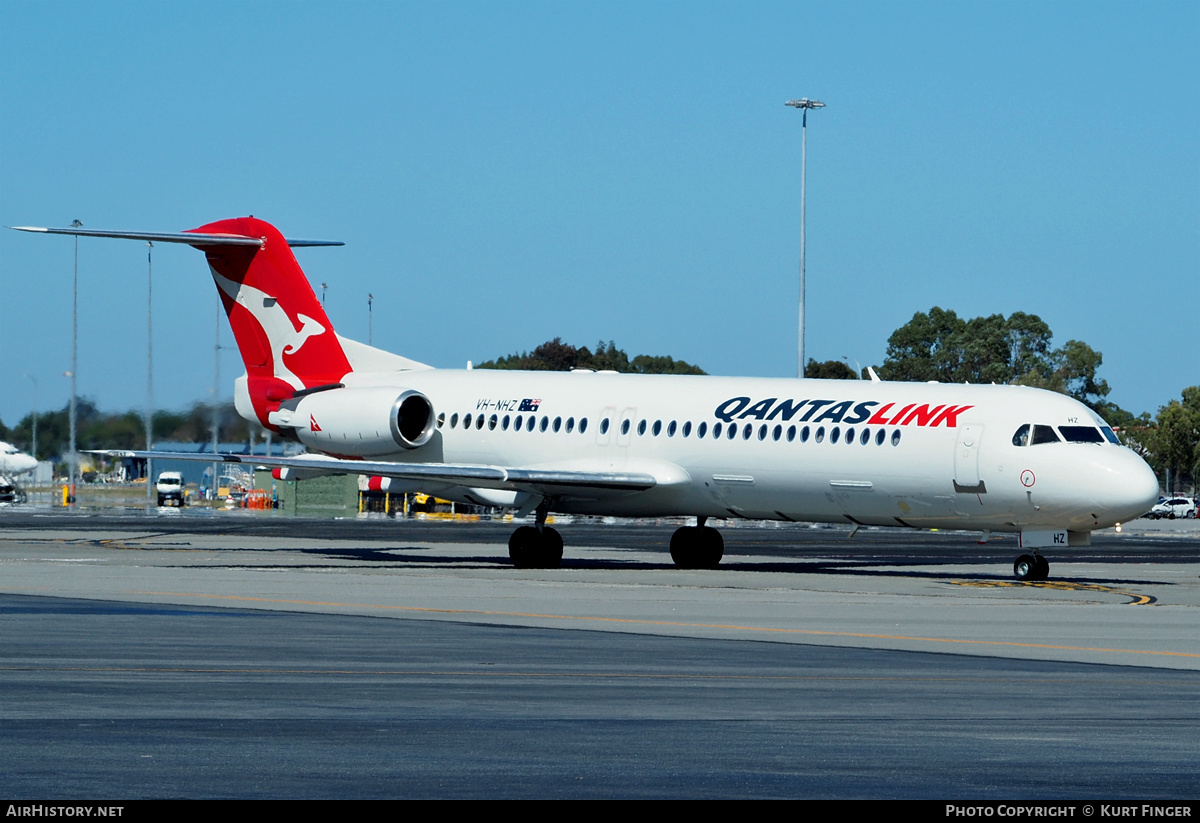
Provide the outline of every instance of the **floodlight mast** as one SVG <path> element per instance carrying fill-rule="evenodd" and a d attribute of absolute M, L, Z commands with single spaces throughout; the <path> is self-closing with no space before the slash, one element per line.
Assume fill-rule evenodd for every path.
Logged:
<path fill-rule="evenodd" d="M 806 127 L 808 110 L 825 107 L 824 102 L 802 98 L 787 101 L 784 105 L 802 110 L 802 155 L 800 265 L 798 339 L 798 356 L 797 377 L 804 377 L 805 358 L 804 344 L 805 338 L 805 268 L 806 168 Z"/>

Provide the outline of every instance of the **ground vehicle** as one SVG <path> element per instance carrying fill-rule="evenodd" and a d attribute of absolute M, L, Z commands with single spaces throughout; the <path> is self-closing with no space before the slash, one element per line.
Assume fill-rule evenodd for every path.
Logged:
<path fill-rule="evenodd" d="M 186 504 L 186 493 L 181 472 L 165 471 L 159 474 L 156 486 L 158 506 L 171 505 L 182 507 Z"/>
<path fill-rule="evenodd" d="M 1196 505 L 1192 500 L 1182 497 L 1174 497 L 1155 504 L 1146 516 L 1152 519 L 1158 519 L 1165 518 L 1170 519 L 1196 517 Z"/>

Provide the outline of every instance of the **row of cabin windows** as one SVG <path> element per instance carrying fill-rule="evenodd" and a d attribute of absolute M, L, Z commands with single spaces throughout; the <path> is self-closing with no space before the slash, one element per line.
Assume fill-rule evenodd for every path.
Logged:
<path fill-rule="evenodd" d="M 505 415 L 501 419 L 495 413 L 486 418 L 482 413 L 473 417 L 472 412 L 461 416 L 461 428 L 466 429 L 476 428 L 481 430 L 486 427 L 490 430 L 495 430 L 498 426 L 503 431 L 507 431 L 511 427 L 513 431 L 525 430 L 532 433 L 536 428 L 543 432 L 551 429 L 556 433 L 564 430 L 568 434 L 576 430 L 576 421 L 574 417 L 568 417 L 564 423 L 563 418 L 555 417 L 552 422 L 549 417 L 544 416 L 540 418 L 540 425 L 535 414 L 526 418 L 522 415 Z M 578 432 L 582 434 L 587 431 L 588 421 L 585 417 L 578 420 Z M 456 413 L 450 417 L 449 423 L 450 429 L 459 427 L 460 415 Z M 438 416 L 437 424 L 440 429 L 445 424 L 445 415 Z"/>
<path fill-rule="evenodd" d="M 803 444 L 811 439 L 818 444 L 827 438 L 832 443 L 845 442 L 866 445 L 873 441 L 880 447 L 888 438 L 884 428 L 878 429 L 847 427 L 843 438 L 841 427 L 834 426 L 827 431 L 824 426 L 816 427 L 789 425 L 786 429 L 781 425 L 728 424 L 717 422 L 711 426 L 711 438 L 734 440 L 738 438 L 749 440 L 755 437 L 760 441 L 785 439 L 790 443 L 797 439 Z M 476 429 L 526 431 L 531 432 L 535 430 L 571 433 L 577 429 L 580 434 L 586 433 L 588 426 L 588 418 L 569 418 L 541 416 L 505 415 L 501 417 L 495 414 L 489 416 L 453 413 L 448 421 L 451 428 Z M 636 429 L 638 436 L 646 435 L 674 437 L 677 433 L 685 439 L 693 433 L 693 422 L 686 421 L 680 425 L 673 420 L 665 424 L 660 419 L 650 423 L 644 419 L 638 422 Z M 697 439 L 709 436 L 710 428 L 707 422 L 701 422 L 694 429 Z M 633 423 L 627 417 L 620 422 L 620 435 L 629 435 Z M 608 434 L 612 420 L 605 418 L 600 421 L 600 435 Z M 901 439 L 900 429 L 894 429 L 890 437 L 891 444 L 896 447 Z M 442 427 L 446 421 L 444 414 L 438 417 L 438 426 Z"/>

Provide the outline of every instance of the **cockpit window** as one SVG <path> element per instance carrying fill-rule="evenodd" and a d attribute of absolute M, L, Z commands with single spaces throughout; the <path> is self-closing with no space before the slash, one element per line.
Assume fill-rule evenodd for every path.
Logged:
<path fill-rule="evenodd" d="M 1111 428 L 1107 426 L 1105 426 L 1100 429 L 1105 438 L 1111 443 L 1120 445 L 1120 441 Z"/>
<path fill-rule="evenodd" d="M 1024 447 L 1028 444 L 1030 433 L 1030 424 L 1024 424 L 1013 434 L 1012 442 L 1014 446 Z"/>
<path fill-rule="evenodd" d="M 1104 442 L 1103 438 L 1100 433 L 1095 427 L 1089 426 L 1059 426 L 1059 431 L 1067 442 L 1078 443 L 1100 443 Z"/>
<path fill-rule="evenodd" d="M 1060 442 L 1060 439 L 1051 426 L 1035 425 L 1033 431 L 1032 445 L 1036 445 L 1054 442 Z"/>

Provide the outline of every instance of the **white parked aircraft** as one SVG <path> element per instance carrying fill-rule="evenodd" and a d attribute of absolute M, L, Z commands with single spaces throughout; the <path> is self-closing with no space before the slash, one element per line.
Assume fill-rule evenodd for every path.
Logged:
<path fill-rule="evenodd" d="M 337 336 L 289 247 L 340 244 L 287 240 L 269 223 L 249 217 L 218 221 L 188 232 L 163 234 L 23 227 L 29 231 L 187 243 L 205 253 L 247 369 L 234 386 L 238 413 L 301 443 L 317 454 L 300 458 L 244 458 L 279 468 L 284 479 L 335 473 L 371 474 L 378 489 L 427 492 L 446 499 L 536 512 L 535 525 L 516 528 L 508 544 L 516 566 L 557 566 L 562 558 L 563 538 L 545 523 L 548 512 L 628 516 L 695 515 L 698 524 L 676 530 L 670 552 L 679 567 L 714 567 L 724 554 L 721 534 L 705 524 L 708 518 L 739 518 L 1015 532 L 1026 549 L 1013 566 L 1020 579 L 1045 579 L 1049 567 L 1039 548 L 1087 544 L 1091 531 L 1139 517 L 1158 499 L 1158 485 L 1152 470 L 1090 409 L 1069 397 L 1027 387 L 815 380 L 437 369 Z M 158 455 L 212 461 L 212 455 Z"/>
<path fill-rule="evenodd" d="M 9 443 L 0 441 L 0 475 L 13 476 L 33 471 L 37 466 L 37 461 L 33 456 L 19 451 L 16 447 Z"/>

